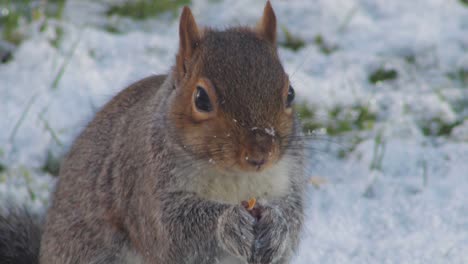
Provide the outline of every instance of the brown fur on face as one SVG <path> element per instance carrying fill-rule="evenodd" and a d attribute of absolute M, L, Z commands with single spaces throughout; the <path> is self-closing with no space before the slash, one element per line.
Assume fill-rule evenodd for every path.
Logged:
<path fill-rule="evenodd" d="M 223 31 L 207 29 L 201 34 L 189 10 L 184 10 L 181 20 L 180 33 L 181 42 L 173 74 L 176 81 L 176 95 L 171 107 L 170 116 L 175 125 L 180 142 L 185 149 L 197 157 L 213 163 L 225 170 L 238 169 L 247 171 L 252 170 L 260 171 L 274 164 L 280 159 L 288 144 L 287 138 L 293 131 L 293 117 L 290 108 L 286 107 L 285 102 L 289 85 L 289 80 L 279 60 L 276 49 L 276 18 L 268 2 L 261 20 L 256 29 L 242 28 L 234 28 Z M 214 109 L 209 118 L 200 118 L 194 109 L 194 93 L 201 82 L 205 84 Z"/>

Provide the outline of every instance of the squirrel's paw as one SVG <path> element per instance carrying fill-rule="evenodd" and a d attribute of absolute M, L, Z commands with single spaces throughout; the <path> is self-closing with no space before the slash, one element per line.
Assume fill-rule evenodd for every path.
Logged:
<path fill-rule="evenodd" d="M 289 242 L 289 235 L 288 226 L 286 220 L 283 216 L 280 208 L 272 206 L 264 206 L 262 209 L 261 217 L 254 228 L 255 238 L 251 260 L 248 262 L 254 264 L 265 264 L 274 263 L 282 257 Z"/>
<path fill-rule="evenodd" d="M 220 217 L 218 222 L 217 235 L 222 248 L 223 248 L 231 254 L 246 260 L 251 258 L 254 239 L 254 230 L 255 218 L 244 208 L 240 206 L 233 206 L 225 211 Z"/>

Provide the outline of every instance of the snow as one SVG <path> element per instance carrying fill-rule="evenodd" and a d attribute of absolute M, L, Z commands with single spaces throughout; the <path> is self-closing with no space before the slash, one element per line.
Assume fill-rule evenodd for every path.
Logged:
<path fill-rule="evenodd" d="M 468 177 L 466 177 L 468 150 L 467 146 L 449 143 L 438 146 L 412 140 L 391 139 L 387 144 L 381 171 L 369 172 L 368 165 L 372 159 L 372 149 L 374 142 L 368 141 L 361 143 L 350 159 L 342 164 L 333 163 L 322 165 L 312 171 L 321 175 L 333 175 L 327 185 L 311 191 L 305 236 L 301 251 L 295 263 L 468 263 L 467 249 L 468 207 L 467 199 Z"/>
<path fill-rule="evenodd" d="M 296 98 L 316 110 L 316 118 L 323 124 L 336 122 L 329 112 L 340 107 L 356 117 L 354 106 L 364 107 L 377 116 L 373 127 L 336 136 L 325 136 L 323 128 L 311 133 L 307 168 L 310 176 L 323 178 L 325 182 L 307 187 L 307 216 L 303 240 L 295 264 L 318 263 L 468 263 L 468 83 L 448 76 L 461 70 L 468 72 L 468 8 L 456 0 L 416 0 L 410 1 L 356 0 L 272 1 L 280 26 L 305 40 L 306 46 L 297 52 L 281 47 L 280 54 L 296 92 Z M 57 156 L 62 155 L 96 110 L 127 84 L 151 74 L 168 72 L 173 62 L 177 44 L 177 20 L 169 15 L 143 22 L 112 18 L 127 33 L 115 35 L 102 29 L 106 19 L 99 12 L 104 6 L 97 1 L 74 1 L 67 2 L 62 24 L 65 34 L 57 49 L 49 43 L 56 35 L 52 30 L 32 34 L 15 52 L 12 62 L 0 65 L 0 163 L 9 168 L 0 174 L 0 200 L 13 199 L 41 211 L 46 205 L 56 178 L 41 170 L 49 152 Z M 191 7 L 199 24 L 221 27 L 242 24 L 255 25 L 264 5 L 262 1 L 195 0 Z M 379 68 L 397 71 L 396 80 L 370 83 L 368 77 Z M 450 132 L 437 136 L 428 136 L 423 127 L 433 131 L 447 124 L 455 126 Z M 325 55 L 315 41 L 319 34 L 327 46 L 336 47 L 335 51 Z M 65 69 L 55 88 L 54 82 L 64 64 Z M 284 34 L 280 33 L 279 40 L 284 42 Z M 344 156 L 338 154 L 343 149 L 347 150 Z"/>

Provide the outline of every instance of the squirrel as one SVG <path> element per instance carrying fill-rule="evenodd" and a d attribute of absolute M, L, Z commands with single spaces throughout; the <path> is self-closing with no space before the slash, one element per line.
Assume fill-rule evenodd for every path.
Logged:
<path fill-rule="evenodd" d="M 179 30 L 179 46 L 174 65 L 168 75 L 150 76 L 131 85 L 113 98 L 97 114 L 75 141 L 62 164 L 57 184 L 42 230 L 31 224 L 36 233 L 40 231 L 40 247 L 36 246 L 39 235 L 22 239 L 13 250 L 1 244 L 9 238 L 2 231 L 20 229 L 27 234 L 27 224 L 18 226 L 11 222 L 25 216 L 0 217 L 0 259 L 10 255 L 10 263 L 24 263 L 19 260 L 29 258 L 29 263 L 55 264 L 82 263 L 113 263 L 202 264 L 219 263 L 280 264 L 289 263 L 298 247 L 304 216 L 304 152 L 300 123 L 293 109 L 295 92 L 277 54 L 276 16 L 268 1 L 257 27 L 234 27 L 223 30 L 199 28 L 189 8 L 184 6 L 180 19 Z M 256 198 L 255 213 L 242 202 L 252 197 Z M 29 247 L 23 243 L 35 244 L 26 257 L 20 255 Z"/>

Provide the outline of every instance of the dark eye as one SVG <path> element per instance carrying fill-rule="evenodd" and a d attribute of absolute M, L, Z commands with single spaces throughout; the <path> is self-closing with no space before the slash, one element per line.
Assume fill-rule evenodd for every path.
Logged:
<path fill-rule="evenodd" d="M 295 92 L 293 88 L 291 87 L 293 86 L 289 86 L 289 88 L 287 96 L 286 107 L 290 108 L 295 97 Z"/>
<path fill-rule="evenodd" d="M 205 112 L 211 112 L 213 109 L 209 96 L 205 89 L 200 86 L 197 86 L 197 91 L 195 95 L 195 105 L 198 110 Z"/>

